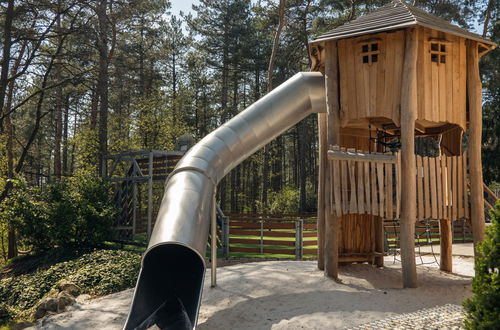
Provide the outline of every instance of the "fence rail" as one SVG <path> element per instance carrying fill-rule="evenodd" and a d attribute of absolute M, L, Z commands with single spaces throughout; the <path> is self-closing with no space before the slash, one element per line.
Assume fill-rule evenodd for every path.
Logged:
<path fill-rule="evenodd" d="M 300 259 L 304 257 L 317 255 L 317 237 L 316 214 L 288 215 L 276 214 L 254 214 L 250 215 L 240 214 L 227 214 L 222 222 L 221 233 L 225 232 L 218 245 L 225 255 L 234 255 L 239 253 L 288 258 Z M 416 222 L 415 233 L 416 245 L 438 244 L 440 239 L 439 230 L 439 222 L 434 220 L 421 220 Z M 399 248 L 399 220 L 384 220 L 385 250 Z M 472 235 L 470 226 L 464 219 L 453 220 L 452 232 L 454 243 L 472 242 Z"/>

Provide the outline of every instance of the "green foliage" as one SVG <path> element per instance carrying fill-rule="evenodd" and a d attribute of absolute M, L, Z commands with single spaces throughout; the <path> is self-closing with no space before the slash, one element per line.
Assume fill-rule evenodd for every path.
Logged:
<path fill-rule="evenodd" d="M 464 307 L 467 312 L 467 316 L 465 322 L 465 326 L 469 329 L 500 329 L 500 229 L 500 201 L 498 201 L 495 208 L 492 212 L 492 224 L 487 228 L 485 240 L 479 245 L 478 249 L 480 256 L 477 258 L 475 266 L 475 276 L 473 280 L 473 296 L 468 299 L 464 302 Z"/>
<path fill-rule="evenodd" d="M 29 317 L 37 303 L 41 299 L 63 278 L 76 284 L 81 288 L 83 293 L 99 296 L 117 292 L 134 286 L 140 269 L 140 255 L 135 253 L 117 250 L 97 250 L 73 259 L 64 258 L 50 267 L 39 269 L 34 272 L 0 280 L 0 300 L 9 313 L 11 318 L 21 317 L 25 318 Z M 51 254 L 57 258 L 61 258 L 56 254 Z"/>
<path fill-rule="evenodd" d="M 102 179 L 87 175 L 80 175 L 68 181 L 63 181 L 48 185 L 44 190 L 34 187 L 19 186 L 7 201 L 1 216 L 5 218 L 14 220 L 22 243 L 33 247 L 36 252 L 50 249 L 54 247 L 79 248 L 97 245 L 109 237 L 111 224 L 116 211 L 109 198 L 110 194 L 109 187 Z"/>
<path fill-rule="evenodd" d="M 289 186 L 285 186 L 283 189 L 277 192 L 270 192 L 268 198 L 268 208 L 263 207 L 262 203 L 258 202 L 258 212 L 263 213 L 294 213 L 298 212 L 299 206 L 299 192 L 297 188 Z"/>

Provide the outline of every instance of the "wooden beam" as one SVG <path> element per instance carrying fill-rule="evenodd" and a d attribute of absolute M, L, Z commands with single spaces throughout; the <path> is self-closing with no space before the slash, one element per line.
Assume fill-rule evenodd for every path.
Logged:
<path fill-rule="evenodd" d="M 150 238 L 152 233 L 152 228 L 153 206 L 153 159 L 154 155 L 153 152 L 149 152 L 148 174 L 148 197 L 147 218 L 147 234 L 148 242 Z"/>
<path fill-rule="evenodd" d="M 478 243 L 484 239 L 485 224 L 484 215 L 483 180 L 481 153 L 482 115 L 482 86 L 479 75 L 478 42 L 467 39 L 467 87 L 469 118 L 470 122 L 469 131 L 469 167 L 471 192 L 470 196 L 471 208 L 471 219 L 474 244 L 476 248 Z"/>
<path fill-rule="evenodd" d="M 318 118 L 319 151 L 319 167 L 318 190 L 318 217 L 317 221 L 318 239 L 318 269 L 324 270 L 324 246 L 325 224 L 325 202 L 326 198 L 325 193 L 325 177 L 327 169 L 327 159 L 326 155 L 327 145 L 327 113 L 319 113 L 317 118 Z"/>
<path fill-rule="evenodd" d="M 384 220 L 382 217 L 374 216 L 375 228 L 375 251 L 378 255 L 375 258 L 375 265 L 379 267 L 383 267 L 384 263 L 384 228 Z"/>
<path fill-rule="evenodd" d="M 340 107 L 338 57 L 337 41 L 330 41 L 325 44 L 325 82 L 327 110 L 327 141 L 328 145 L 340 145 Z M 332 178 L 330 173 L 328 161 L 325 182 L 326 186 L 325 193 L 325 230 L 324 253 L 324 271 L 326 276 L 331 278 L 338 279 L 340 224 L 339 226 L 340 216 L 331 209 L 330 200 L 330 190 L 334 184 L 340 184 L 337 178 Z"/>
<path fill-rule="evenodd" d="M 440 219 L 440 227 L 439 225 L 440 231 L 440 269 L 448 272 L 452 272 L 452 236 L 451 219 Z"/>
<path fill-rule="evenodd" d="M 401 212 L 400 243 L 402 264 L 403 282 L 403 286 L 412 288 L 417 286 L 417 275 L 416 271 L 414 234 L 415 230 L 416 210 L 416 190 L 415 186 L 416 174 L 414 149 L 415 129 L 415 121 L 417 117 L 417 75 L 416 66 L 417 62 L 418 36 L 418 30 L 414 28 L 408 28 L 405 32 L 405 52 L 403 70 L 401 97 L 401 142 L 402 146 L 401 151 Z"/>
<path fill-rule="evenodd" d="M 332 150 L 328 150 L 328 159 L 335 160 L 344 160 L 362 162 L 382 163 L 385 164 L 387 163 L 396 164 L 397 160 L 397 155 L 379 154 L 370 154 L 351 151 Z"/>

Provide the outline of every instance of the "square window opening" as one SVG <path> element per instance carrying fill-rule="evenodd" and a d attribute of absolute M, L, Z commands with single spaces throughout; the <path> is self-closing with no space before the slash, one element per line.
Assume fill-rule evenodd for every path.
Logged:
<path fill-rule="evenodd" d="M 446 45 L 445 44 L 441 44 L 440 47 L 440 51 L 442 52 L 446 52 Z"/>
<path fill-rule="evenodd" d="M 378 54 L 372 54 L 371 58 L 372 62 L 372 63 L 377 62 L 378 62 Z"/>
<path fill-rule="evenodd" d="M 362 45 L 362 52 L 364 53 L 368 52 L 368 48 L 369 50 L 367 43 L 366 45 Z"/>
<path fill-rule="evenodd" d="M 378 43 L 373 43 L 375 44 L 371 44 L 371 51 L 378 51 Z"/>
<path fill-rule="evenodd" d="M 440 63 L 446 63 L 446 56 L 445 55 L 441 55 L 440 58 Z"/>
<path fill-rule="evenodd" d="M 363 56 L 363 63 L 369 63 L 369 57 L 367 56 Z"/>
<path fill-rule="evenodd" d="M 431 50 L 434 51 L 438 51 L 439 49 L 438 44 L 436 43 L 431 43 Z"/>
<path fill-rule="evenodd" d="M 438 55 L 436 54 L 431 54 L 431 61 L 434 62 L 438 62 Z"/>

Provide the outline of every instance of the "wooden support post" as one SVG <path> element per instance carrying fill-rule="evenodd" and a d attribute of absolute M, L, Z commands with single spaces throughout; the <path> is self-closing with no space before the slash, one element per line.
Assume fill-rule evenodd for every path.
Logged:
<path fill-rule="evenodd" d="M 148 199 L 147 220 L 147 235 L 148 241 L 149 241 L 152 231 L 152 227 L 153 205 L 153 152 L 151 151 L 149 152 L 148 165 Z"/>
<path fill-rule="evenodd" d="M 382 256 L 379 256 L 375 257 L 375 265 L 379 267 L 383 267 L 384 263 L 384 259 L 383 255 L 385 251 L 384 250 L 384 221 L 383 217 L 374 216 L 375 227 L 375 252 L 380 253 L 382 253 Z"/>
<path fill-rule="evenodd" d="M 451 219 L 440 219 L 440 262 L 440 269 L 448 272 L 452 272 L 452 236 Z"/>
<path fill-rule="evenodd" d="M 336 41 L 330 41 L 325 44 L 325 51 L 326 55 L 325 62 L 325 80 L 327 111 L 327 145 L 339 145 L 340 141 L 340 121 L 339 88 L 338 51 Z M 332 178 L 328 161 L 325 173 L 325 214 L 324 271 L 326 276 L 331 278 L 338 279 L 339 250 L 340 224 L 339 226 L 340 215 L 337 215 L 330 204 L 330 192 L 334 184 L 339 184 L 338 178 Z"/>
<path fill-rule="evenodd" d="M 416 186 L 415 188 L 416 174 L 414 149 L 415 129 L 415 121 L 417 117 L 417 72 L 416 70 L 418 41 L 418 29 L 414 28 L 407 28 L 406 33 L 405 51 L 402 82 L 401 101 L 401 206 L 400 244 L 402 264 L 403 282 L 403 286 L 412 288 L 417 286 L 417 278 L 415 256 L 415 245 L 414 238 L 416 214 Z"/>
<path fill-rule="evenodd" d="M 479 75 L 478 45 L 476 41 L 467 40 L 467 89 L 469 117 L 469 163 L 470 182 L 471 190 L 470 194 L 471 202 L 471 218 L 474 246 L 475 246 L 484 239 L 485 224 L 484 215 L 483 178 L 482 172 L 481 149 L 482 119 L 482 87 Z"/>
<path fill-rule="evenodd" d="M 328 150 L 327 141 L 327 113 L 320 113 L 317 118 L 318 118 L 319 151 L 319 167 L 318 190 L 318 211 L 317 215 L 318 249 L 318 270 L 324 270 L 324 242 L 325 220 L 325 211 L 324 207 L 326 198 L 325 193 L 325 178 L 327 167 L 327 148 Z"/>
<path fill-rule="evenodd" d="M 132 184 L 133 186 L 133 202 L 132 200 L 133 206 L 133 222 L 132 226 L 133 226 L 132 232 L 133 238 L 134 239 L 137 230 L 136 225 L 137 227 L 137 205 L 138 201 L 137 194 L 137 182 L 134 181 Z"/>

